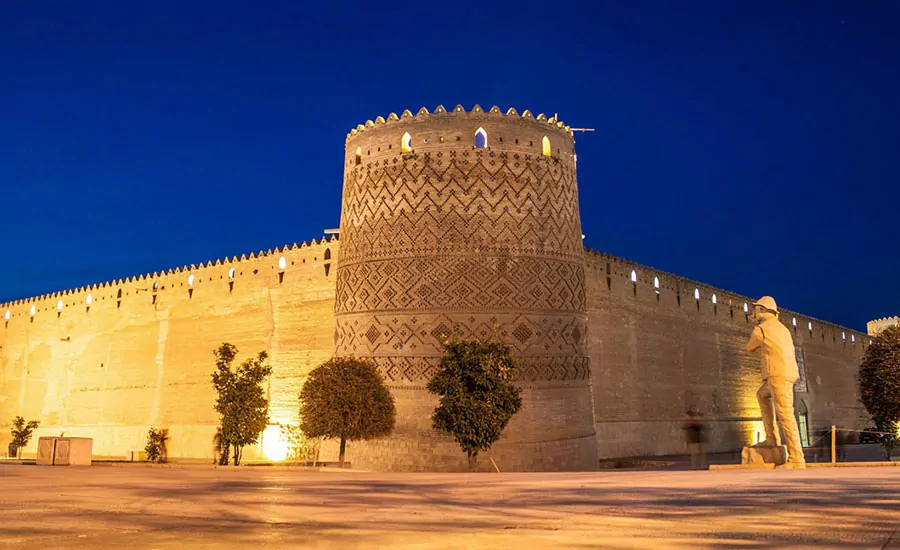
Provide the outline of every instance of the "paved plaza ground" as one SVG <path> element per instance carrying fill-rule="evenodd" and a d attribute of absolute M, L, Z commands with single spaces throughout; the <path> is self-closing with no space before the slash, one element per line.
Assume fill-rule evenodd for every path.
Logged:
<path fill-rule="evenodd" d="M 78 468 L 0 465 L 0 548 L 136 548 L 159 549 L 192 548 L 566 548 L 900 548 L 900 468 L 818 468 L 801 471 L 748 471 L 611 470 L 586 473 L 480 474 L 394 474 L 302 471 L 282 468 L 248 467 L 222 469 L 94 466 Z"/>

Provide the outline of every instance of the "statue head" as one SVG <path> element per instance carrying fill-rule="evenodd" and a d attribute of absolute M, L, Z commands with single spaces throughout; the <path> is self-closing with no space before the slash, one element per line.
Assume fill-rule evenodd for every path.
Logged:
<path fill-rule="evenodd" d="M 770 296 L 764 296 L 755 302 L 754 301 L 755 312 L 755 316 L 758 322 L 762 322 L 777 316 L 778 311 L 776 301 Z"/>

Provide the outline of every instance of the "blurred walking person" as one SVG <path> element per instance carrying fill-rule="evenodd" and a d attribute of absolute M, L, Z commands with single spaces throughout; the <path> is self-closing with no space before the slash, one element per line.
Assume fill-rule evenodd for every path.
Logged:
<path fill-rule="evenodd" d="M 685 437 L 691 457 L 691 465 L 694 470 L 707 469 L 707 463 L 705 447 L 706 441 L 705 426 L 702 420 L 702 414 L 695 409 L 691 409 L 686 412 L 688 417 L 684 424 Z"/>

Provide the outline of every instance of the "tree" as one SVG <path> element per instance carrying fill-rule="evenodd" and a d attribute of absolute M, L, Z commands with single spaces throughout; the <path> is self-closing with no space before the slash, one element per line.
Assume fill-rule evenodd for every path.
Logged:
<path fill-rule="evenodd" d="M 145 445 L 145 451 L 147 460 L 151 462 L 162 463 L 167 462 L 167 453 L 166 442 L 168 439 L 168 429 L 157 429 L 150 427 L 148 434 L 147 441 Z"/>
<path fill-rule="evenodd" d="M 899 445 L 898 429 L 900 425 L 900 326 L 891 326 L 879 334 L 865 352 L 859 371 L 859 389 L 860 399 L 875 423 L 876 429 L 885 433 L 881 440 L 889 458 L 892 449 Z"/>
<path fill-rule="evenodd" d="M 392 432 L 396 419 L 396 410 L 393 398 L 373 360 L 351 358 L 333 358 L 312 370 L 300 393 L 300 429 L 310 438 L 340 438 L 339 466 L 343 466 L 347 441 L 366 440 L 386 436 Z"/>
<path fill-rule="evenodd" d="M 439 405 L 435 408 L 432 418 L 434 428 L 451 434 L 467 455 L 470 470 L 475 468 L 479 452 L 488 450 L 498 439 L 511 418 L 520 410 L 522 402 L 520 389 L 513 384 L 517 370 L 517 362 L 507 346 L 501 342 L 492 340 L 485 341 L 452 339 L 443 342 L 443 353 L 438 370 L 428 383 L 427 390 L 440 396 Z"/>
<path fill-rule="evenodd" d="M 254 358 L 249 359 L 233 370 L 231 366 L 238 352 L 237 347 L 224 342 L 214 353 L 216 360 L 216 369 L 212 374 L 212 381 L 218 395 L 214 409 L 221 415 L 221 437 L 224 444 L 224 465 L 228 464 L 228 448 L 232 449 L 235 466 L 240 464 L 243 447 L 256 443 L 268 424 L 268 402 L 261 384 L 272 372 L 271 366 L 265 363 L 269 355 L 263 350 Z"/>
<path fill-rule="evenodd" d="M 28 421 L 27 423 L 23 417 L 17 416 L 13 422 L 13 427 L 11 430 L 12 440 L 9 446 L 11 455 L 17 455 L 18 449 L 27 446 L 33 434 L 34 430 L 39 427 L 39 421 Z"/>

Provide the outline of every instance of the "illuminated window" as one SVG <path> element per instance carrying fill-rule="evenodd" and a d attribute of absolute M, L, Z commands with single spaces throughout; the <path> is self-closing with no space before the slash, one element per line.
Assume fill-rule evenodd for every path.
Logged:
<path fill-rule="evenodd" d="M 189 287 L 192 287 L 194 285 L 195 277 L 193 274 L 190 274 L 188 278 L 188 283 Z"/>
<path fill-rule="evenodd" d="M 852 343 L 855 343 L 855 335 L 851 335 L 851 339 Z"/>
<path fill-rule="evenodd" d="M 361 163 L 361 156 L 362 150 L 361 152 L 361 147 L 357 147 L 356 151 L 355 152 L 355 165 L 360 165 Z"/>
<path fill-rule="evenodd" d="M 286 269 L 286 260 L 284 256 L 281 256 L 278 261 L 278 267 L 281 271 L 282 270 Z"/>
<path fill-rule="evenodd" d="M 158 282 L 154 282 L 152 286 L 152 290 L 155 292 L 158 291 L 159 285 L 159 283 Z"/>
<path fill-rule="evenodd" d="M 699 289 L 695 288 L 694 295 L 695 300 L 700 300 L 700 294 Z"/>
<path fill-rule="evenodd" d="M 30 314 L 32 317 L 34 316 L 36 312 L 36 308 L 35 305 L 31 305 L 30 310 Z"/>
<path fill-rule="evenodd" d="M 808 322 L 808 329 L 811 334 L 813 330 L 812 324 L 811 322 Z"/>
<path fill-rule="evenodd" d="M 796 330 L 797 325 L 797 321 L 796 317 L 793 317 L 792 320 L 792 325 Z"/>
<path fill-rule="evenodd" d="M 716 305 L 717 303 L 717 298 L 715 294 L 713 294 L 711 299 L 712 303 L 712 304 Z"/>
<path fill-rule="evenodd" d="M 842 340 L 846 341 L 846 333 L 844 332 L 842 332 Z"/>
<path fill-rule="evenodd" d="M 92 294 L 88 294 L 85 302 L 87 306 L 93 305 L 92 304 L 93 301 Z"/>
<path fill-rule="evenodd" d="M 545 135 L 542 139 L 542 152 L 543 156 L 551 156 L 551 146 L 549 138 Z"/>
<path fill-rule="evenodd" d="M 11 313 L 10 310 L 7 309 L 5 312 L 4 317 L 4 318 L 7 322 L 11 317 Z"/>
<path fill-rule="evenodd" d="M 635 270 L 632 270 L 630 278 L 631 278 L 631 282 L 636 283 L 637 281 L 637 275 Z"/>
<path fill-rule="evenodd" d="M 233 267 L 229 269 L 228 275 L 229 279 L 234 279 L 235 275 L 235 267 L 234 269 Z"/>
<path fill-rule="evenodd" d="M 63 309 L 63 301 L 61 300 L 59 300 L 57 304 L 57 310 L 60 311 Z"/>
<path fill-rule="evenodd" d="M 487 133 L 483 128 L 479 128 L 475 133 L 475 148 L 478 149 L 487 147 Z"/>
<path fill-rule="evenodd" d="M 747 303 L 744 303 L 743 306 L 743 310 L 745 314 L 749 313 L 749 308 Z"/>
<path fill-rule="evenodd" d="M 658 278 L 659 277 L 654 277 L 654 281 L 653 285 L 656 290 L 657 288 L 657 292 L 659 291 L 660 287 L 660 282 Z"/>
<path fill-rule="evenodd" d="M 412 152 L 411 141 L 411 137 L 409 133 L 404 133 L 401 139 L 401 152 Z"/>

